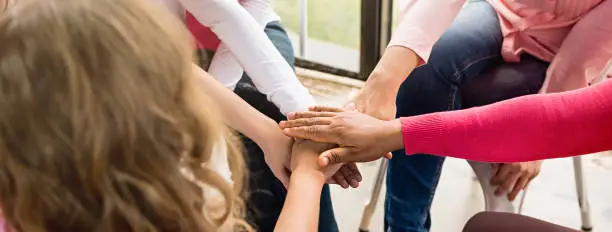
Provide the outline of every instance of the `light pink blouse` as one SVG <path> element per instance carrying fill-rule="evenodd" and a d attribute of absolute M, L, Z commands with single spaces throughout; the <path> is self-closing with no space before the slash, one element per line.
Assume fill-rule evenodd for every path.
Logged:
<path fill-rule="evenodd" d="M 518 62 L 522 53 L 527 53 L 543 60 L 551 62 L 547 75 L 546 81 L 542 91 L 549 92 L 557 92 L 575 89 L 587 86 L 600 76 L 607 64 L 612 58 L 612 30 L 607 22 L 612 14 L 612 0 L 489 0 L 490 4 L 494 7 L 498 14 L 503 34 L 502 55 L 507 62 Z M 402 46 L 412 49 L 422 59 L 421 64 L 428 60 L 433 45 L 450 25 L 464 4 L 466 0 L 405 0 L 402 5 L 401 12 L 402 17 L 399 27 L 393 36 L 389 46 Z"/>

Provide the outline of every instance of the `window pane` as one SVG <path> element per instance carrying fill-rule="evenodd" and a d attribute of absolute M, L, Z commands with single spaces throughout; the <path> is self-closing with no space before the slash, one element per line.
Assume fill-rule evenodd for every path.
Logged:
<path fill-rule="evenodd" d="M 274 8 L 281 18 L 282 23 L 286 28 L 294 44 L 297 56 L 320 63 L 355 72 L 359 71 L 360 18 L 360 13 L 361 1 L 355 0 L 307 0 L 308 11 L 308 37 L 306 41 L 306 54 L 299 54 L 299 11 L 300 0 L 273 0 Z"/>

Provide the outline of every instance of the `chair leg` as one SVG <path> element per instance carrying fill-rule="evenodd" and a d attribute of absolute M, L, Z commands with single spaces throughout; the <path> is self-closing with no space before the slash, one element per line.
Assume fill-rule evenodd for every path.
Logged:
<path fill-rule="evenodd" d="M 369 227 L 379 199 L 380 194 L 382 190 L 382 187 L 388 164 L 388 160 L 383 158 L 381 161 L 373 187 L 372 192 L 370 198 L 366 204 L 363 213 L 359 227 L 359 232 L 365 232 L 369 231 Z"/>
<path fill-rule="evenodd" d="M 586 184 L 584 178 L 582 166 L 582 157 L 578 156 L 573 158 L 574 171 L 575 177 L 576 187 L 581 216 L 582 226 L 582 231 L 592 231 L 593 228 L 591 220 L 590 207 L 589 202 L 587 197 Z"/>

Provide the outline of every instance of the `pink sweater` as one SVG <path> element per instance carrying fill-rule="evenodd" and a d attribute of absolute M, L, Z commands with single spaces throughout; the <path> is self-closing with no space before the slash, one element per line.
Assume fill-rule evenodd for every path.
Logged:
<path fill-rule="evenodd" d="M 406 154 L 424 153 L 487 162 L 520 162 L 582 155 L 601 151 L 612 150 L 612 79 L 597 85 L 563 93 L 530 95 L 476 108 L 411 117 L 401 118 Z"/>
<path fill-rule="evenodd" d="M 518 62 L 522 53 L 528 53 L 543 60 L 551 62 L 543 90 L 547 92 L 557 92 L 575 89 L 587 86 L 599 75 L 612 56 L 612 32 L 608 24 L 601 22 L 608 22 L 612 13 L 612 0 L 488 0 L 498 13 L 503 34 L 502 55 L 507 62 Z M 402 19 L 388 46 L 401 46 L 409 48 L 416 52 L 421 58 L 421 63 L 428 60 L 433 45 L 452 22 L 464 4 L 466 0 L 404 0 L 402 6 Z"/>

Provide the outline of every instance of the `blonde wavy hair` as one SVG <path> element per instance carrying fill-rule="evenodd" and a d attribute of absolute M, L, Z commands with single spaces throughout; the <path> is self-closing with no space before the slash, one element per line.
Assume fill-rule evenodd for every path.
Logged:
<path fill-rule="evenodd" d="M 183 24 L 162 8 L 140 0 L 20 0 L 0 15 L 0 204 L 8 225 L 18 231 L 28 232 L 59 231 L 139 231 L 197 232 L 247 229 L 242 220 L 240 194 L 244 167 L 237 141 L 221 123 L 211 102 L 199 88 L 192 67 L 192 41 Z M 208 165 L 215 146 L 226 146 L 233 179 L 233 186 Z M 208 199 L 207 191 L 217 192 L 221 200 L 221 212 L 213 212 L 206 207 L 215 199 Z"/>

